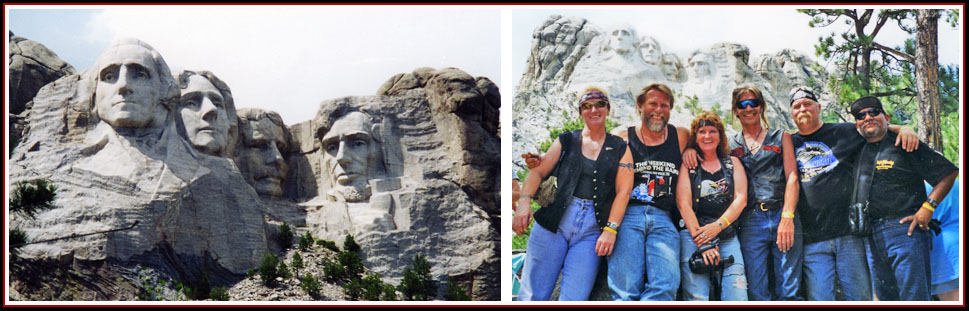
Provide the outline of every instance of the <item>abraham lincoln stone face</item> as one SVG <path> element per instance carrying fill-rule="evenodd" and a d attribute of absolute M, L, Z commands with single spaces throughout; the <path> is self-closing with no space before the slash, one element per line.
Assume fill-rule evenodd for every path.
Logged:
<path fill-rule="evenodd" d="M 328 196 L 334 199 L 350 202 L 363 201 L 369 199 L 370 193 L 368 182 L 372 177 L 379 151 L 379 147 L 375 138 L 372 124 L 368 115 L 360 112 L 352 112 L 337 119 L 321 139 L 321 144 L 324 151 L 323 160 L 323 165 L 332 187 L 328 192 Z"/>

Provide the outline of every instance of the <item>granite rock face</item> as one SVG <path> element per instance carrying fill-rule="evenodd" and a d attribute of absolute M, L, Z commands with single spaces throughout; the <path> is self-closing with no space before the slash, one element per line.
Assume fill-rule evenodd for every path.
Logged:
<path fill-rule="evenodd" d="M 11 183 L 45 177 L 58 187 L 55 208 L 39 213 L 34 220 L 13 215 L 10 226 L 25 231 L 32 241 L 59 239 L 20 247 L 20 263 L 55 263 L 61 267 L 96 266 L 100 269 L 85 280 L 100 280 L 109 275 L 120 281 L 71 285 L 101 298 L 129 297 L 142 272 L 187 283 L 197 281 L 204 272 L 213 284 L 233 286 L 248 271 L 257 267 L 266 253 L 286 253 L 277 239 L 279 223 L 289 223 L 298 232 L 340 242 L 350 233 L 360 243 L 365 266 L 395 284 L 417 254 L 423 254 L 432 265 L 431 273 L 441 293 L 450 278 L 477 300 L 498 300 L 500 295 L 498 223 L 500 144 L 498 120 L 501 93 L 488 78 L 471 76 L 456 68 L 422 68 L 390 78 L 375 96 L 347 97 L 323 101 L 315 119 L 287 127 L 274 111 L 247 108 L 225 114 L 214 108 L 232 99 L 228 86 L 206 71 L 174 77 L 157 51 L 139 40 L 123 39 L 112 44 L 88 71 L 65 76 L 42 87 L 24 115 L 24 137 L 8 161 Z M 226 143 L 208 144 L 215 135 L 202 136 L 215 115 L 235 118 L 236 132 Z M 46 287 L 18 273 L 18 293 L 30 300 L 44 295 L 34 290 Z"/>
<path fill-rule="evenodd" d="M 45 85 L 61 77 L 75 73 L 75 69 L 69 64 L 60 59 L 55 53 L 39 43 L 8 33 L 9 57 L 9 77 L 8 81 L 9 89 L 8 105 L 9 109 L 8 135 L 11 141 L 20 140 L 24 125 L 24 118 L 23 113 L 39 89 Z"/>
<path fill-rule="evenodd" d="M 499 257 L 497 180 L 500 155 L 500 142 L 497 136 L 497 114 L 500 96 L 496 86 L 485 78 L 475 78 L 453 67 L 439 70 L 420 68 L 411 73 L 394 76 L 380 88 L 378 96 L 348 97 L 324 101 L 316 118 L 290 127 L 306 167 L 291 165 L 291 170 L 304 171 L 296 174 L 320 176 L 315 185 L 296 186 L 297 197 L 311 198 L 299 204 L 306 207 L 306 224 L 314 236 L 339 241 L 347 234 L 352 234 L 363 247 L 364 260 L 369 269 L 394 282 L 398 282 L 416 254 L 424 254 L 432 266 L 432 274 L 442 286 L 450 276 L 476 299 L 495 300 L 499 298 Z M 332 165 L 327 159 L 340 157 L 349 150 L 329 144 L 331 134 L 342 129 L 333 126 L 353 115 L 366 115 L 370 120 L 360 122 L 373 138 L 367 143 L 376 145 L 369 149 L 372 167 L 366 187 L 370 197 L 363 200 L 352 200 L 330 195 L 328 189 L 339 186 L 339 179 L 331 171 L 353 171 L 351 164 Z M 315 193 L 305 191 L 317 188 Z M 348 163 L 356 160 L 339 160 Z"/>
<path fill-rule="evenodd" d="M 813 68 L 813 60 L 794 51 L 785 50 L 773 55 L 758 56 L 752 61 L 747 47 L 741 44 L 722 42 L 686 55 L 662 52 L 668 49 L 647 34 L 628 26 L 616 26 L 605 31 L 581 18 L 552 15 L 533 32 L 532 51 L 514 97 L 514 118 L 513 155 L 535 150 L 540 142 L 548 137 L 549 127 L 553 128 L 571 118 L 578 118 L 578 108 L 575 103 L 577 97 L 586 87 L 597 86 L 607 91 L 611 101 L 610 119 L 617 122 L 623 128 L 640 122 L 636 112 L 635 97 L 643 87 L 651 83 L 665 83 L 673 89 L 676 96 L 670 122 L 679 126 L 688 126 L 694 115 L 685 104 L 695 97 L 697 108 L 704 110 L 717 110 L 722 117 L 730 116 L 731 91 L 738 86 L 751 83 L 763 91 L 768 104 L 767 117 L 773 128 L 793 129 L 787 98 L 791 87 L 807 85 L 814 87 L 826 85 L 824 75 Z M 520 157 L 513 157 L 513 161 L 523 167 Z M 825 90 L 819 90 L 821 98 L 828 98 Z M 735 130 L 728 126 L 728 133 Z"/>

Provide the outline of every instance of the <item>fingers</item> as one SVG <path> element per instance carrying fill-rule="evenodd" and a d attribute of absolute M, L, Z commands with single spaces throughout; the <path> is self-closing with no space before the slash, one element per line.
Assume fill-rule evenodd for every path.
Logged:
<path fill-rule="evenodd" d="M 914 229 L 918 223 L 917 221 L 912 221 L 909 227 L 907 234 L 909 236 L 911 236 L 914 230 Z M 907 216 L 906 218 L 908 218 Z"/>

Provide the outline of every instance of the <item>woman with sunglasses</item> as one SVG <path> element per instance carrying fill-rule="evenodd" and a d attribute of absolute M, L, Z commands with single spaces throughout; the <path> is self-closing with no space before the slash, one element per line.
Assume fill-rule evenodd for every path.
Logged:
<path fill-rule="evenodd" d="M 605 125 L 610 109 L 609 101 L 604 91 L 597 88 L 587 88 L 579 98 L 579 112 L 585 124 L 583 129 L 562 133 L 549 148 L 543 162 L 531 170 L 525 181 L 513 222 L 513 229 L 518 236 L 525 232 L 533 217 L 530 204 L 541 182 L 554 171 L 557 177 L 558 189 L 552 204 L 541 208 L 534 213 L 535 224 L 529 236 L 523 274 L 518 298 L 522 301 L 549 300 L 561 271 L 562 278 L 559 301 L 587 300 L 597 275 L 600 257 L 612 254 L 618 227 L 622 220 L 632 186 L 633 175 L 631 155 L 624 140 L 606 132 Z"/>
<path fill-rule="evenodd" d="M 788 300 L 801 300 L 797 294 L 801 280 L 803 234 L 800 222 L 795 212 L 799 191 L 796 162 L 791 135 L 779 129 L 771 129 L 765 115 L 766 107 L 762 92 L 756 86 L 746 85 L 735 89 L 732 94 L 733 114 L 741 123 L 743 130 L 730 138 L 731 154 L 739 158 L 747 171 L 750 198 L 741 223 L 739 237 L 749 283 L 749 299 L 755 301 Z M 775 284 L 774 288 L 768 288 L 770 283 Z M 772 275 L 773 282 L 768 281 Z"/>
<path fill-rule="evenodd" d="M 682 219 L 680 225 L 680 285 L 682 298 L 689 301 L 706 300 L 747 301 L 747 281 L 745 275 L 745 263 L 741 253 L 741 246 L 736 236 L 736 223 L 747 204 L 747 179 L 743 166 L 738 158 L 729 155 L 724 125 L 717 114 L 709 111 L 703 111 L 695 117 L 691 124 L 687 147 L 698 151 L 704 160 L 694 170 L 681 165 L 677 182 L 676 203 Z"/>

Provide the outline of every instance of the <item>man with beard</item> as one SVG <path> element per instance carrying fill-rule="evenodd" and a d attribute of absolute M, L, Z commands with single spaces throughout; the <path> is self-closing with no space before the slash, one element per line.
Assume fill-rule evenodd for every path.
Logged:
<path fill-rule="evenodd" d="M 633 156 L 634 172 L 634 185 L 617 239 L 614 253 L 608 257 L 608 283 L 613 292 L 613 300 L 674 300 L 680 279 L 679 270 L 674 268 L 679 265 L 679 235 L 674 222 L 678 217 L 675 201 L 676 180 L 681 162 L 681 154 L 689 136 L 689 130 L 668 124 L 674 101 L 673 91 L 664 84 L 654 83 L 647 86 L 637 96 L 637 109 L 641 118 L 641 124 L 620 132 L 618 136 L 626 140 Z"/>
<path fill-rule="evenodd" d="M 958 173 L 958 168 L 941 154 L 920 142 L 920 148 L 914 152 L 905 152 L 887 142 L 895 139 L 897 135 L 888 131 L 889 116 L 878 99 L 872 96 L 864 96 L 851 104 L 851 113 L 855 116 L 857 130 L 867 141 L 860 153 L 858 160 L 858 190 L 854 201 L 867 205 L 869 215 L 872 220 L 872 232 L 869 261 L 872 269 L 875 293 L 880 300 L 929 301 L 931 279 L 929 261 L 932 238 L 928 225 L 935 209 L 948 193 Z M 932 192 L 926 197 L 924 180 L 934 185 Z"/>
<path fill-rule="evenodd" d="M 865 239 L 850 234 L 848 222 L 848 207 L 851 202 L 851 188 L 845 182 L 851 180 L 858 152 L 866 142 L 851 123 L 826 124 L 820 119 L 821 107 L 813 91 L 804 87 L 797 87 L 791 91 L 791 112 L 799 131 L 792 136 L 800 179 L 800 196 L 796 210 L 800 212 L 804 231 L 804 258 L 803 269 L 808 300 L 825 301 L 835 300 L 835 284 L 839 283 L 847 300 L 872 300 L 870 276 L 866 260 Z M 902 147 L 909 151 L 917 146 L 917 137 L 911 129 L 905 128 L 899 136 L 896 145 L 903 141 Z M 902 128 L 895 126 L 895 133 Z"/>

